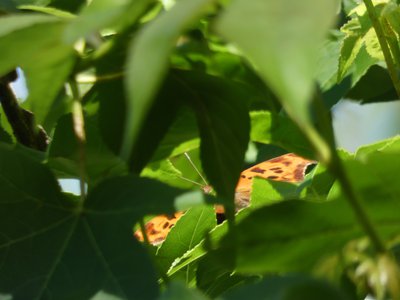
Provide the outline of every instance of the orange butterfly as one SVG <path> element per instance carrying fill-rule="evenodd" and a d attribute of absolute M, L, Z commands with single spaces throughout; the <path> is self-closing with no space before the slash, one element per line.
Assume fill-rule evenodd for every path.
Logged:
<path fill-rule="evenodd" d="M 235 190 L 235 201 L 236 209 L 239 210 L 248 206 L 249 206 L 251 194 L 253 178 L 258 177 L 272 180 L 288 182 L 299 182 L 303 180 L 307 166 L 308 166 L 317 162 L 303 158 L 292 153 L 289 153 L 263 162 L 244 170 L 241 174 Z M 157 216 L 149 221 L 145 226 L 146 235 L 150 243 L 154 245 L 160 245 L 165 239 L 170 230 L 184 213 L 185 212 L 176 212 L 173 216 L 163 215 Z M 142 231 L 140 229 L 135 232 L 134 236 L 142 242 L 144 239 Z M 224 210 L 223 206 L 217 205 L 215 209 L 217 214 L 223 214 Z M 208 186 L 202 188 L 205 192 L 210 191 L 210 187 Z"/>

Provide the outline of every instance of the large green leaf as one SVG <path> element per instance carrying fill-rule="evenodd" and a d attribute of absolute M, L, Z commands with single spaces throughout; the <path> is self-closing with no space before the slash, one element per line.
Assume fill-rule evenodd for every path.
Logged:
<path fill-rule="evenodd" d="M 198 135 L 195 118 L 193 114 L 187 108 L 183 108 L 182 105 L 188 96 L 187 92 L 182 88 L 182 84 L 177 81 L 173 76 L 168 76 L 157 95 L 146 119 L 144 122 L 144 126 L 137 139 L 138 143 L 132 149 L 130 160 L 130 168 L 135 172 L 139 173 L 149 161 L 156 161 L 160 160 L 183 153 L 199 146 Z M 87 97 L 88 101 L 100 102 L 99 121 L 102 136 L 106 144 L 115 154 L 119 154 L 121 148 L 126 108 L 125 96 L 121 79 L 111 81 L 97 83 L 91 90 Z"/>
<path fill-rule="evenodd" d="M 355 218 L 349 206 L 343 201 L 333 201 L 321 203 L 315 203 L 295 200 L 293 201 L 286 201 L 273 205 L 261 208 L 251 213 L 238 224 L 236 232 L 237 246 L 236 251 L 237 255 L 236 266 L 238 272 L 250 274 L 272 272 L 309 271 L 317 261 L 339 250 L 350 240 L 362 236 L 362 231 L 357 225 Z M 387 200 L 383 206 L 380 198 L 373 201 L 369 201 L 365 204 L 379 231 L 389 236 L 396 233 L 400 222 L 400 217 L 393 211 L 397 211 L 397 202 L 393 200 Z M 227 243 L 230 237 L 221 242 Z"/>
<path fill-rule="evenodd" d="M 2 37 L 15 31 L 31 26 L 38 24 L 45 23 L 49 23 L 57 21 L 56 18 L 39 14 L 32 14 L 28 15 L 15 15 L 3 16 L 1 19 L 0 36 Z"/>
<path fill-rule="evenodd" d="M 179 155 L 185 152 L 188 152 L 199 147 L 200 143 L 198 129 L 194 112 L 190 109 L 182 108 L 179 112 L 175 121 L 171 126 L 169 130 L 158 146 L 158 147 L 152 159 L 156 161 L 162 159 L 173 156 Z"/>
<path fill-rule="evenodd" d="M 396 137 L 360 148 L 357 152 L 355 158 L 349 157 L 344 160 L 346 170 L 353 186 L 361 197 L 368 203 L 376 201 L 381 201 L 382 207 L 390 206 L 392 202 L 395 202 L 400 196 L 400 187 L 396 179 L 398 170 L 400 167 L 400 162 L 397 158 L 400 152 L 400 137 Z M 374 214 L 379 211 L 369 211 L 366 205 L 367 212 Z M 332 191 L 332 198 L 338 191 Z"/>
<path fill-rule="evenodd" d="M 169 56 L 173 49 L 180 34 L 201 17 L 207 10 L 213 1 L 211 0 L 187 0 L 180 1 L 170 10 L 166 12 L 146 26 L 132 42 L 129 52 L 129 59 L 127 63 L 127 68 L 126 87 L 129 97 L 127 115 L 127 121 L 125 129 L 122 156 L 128 158 L 137 137 L 149 110 L 151 108 L 153 99 L 162 81 L 167 69 Z"/>
<path fill-rule="evenodd" d="M 174 198 L 181 192 L 155 182 L 134 177 L 117 178 L 102 185 L 89 196 L 86 202 L 62 194 L 56 180 L 46 167 L 8 148 L 0 147 L 0 188 L 2 192 L 0 216 L 0 255 L 1 259 L 0 286 L 1 295 L 8 295 L 14 299 L 77 299 L 87 300 L 99 291 L 129 299 L 154 299 L 158 293 L 155 274 L 145 250 L 132 238 L 132 224 L 146 212 L 155 213 L 162 211 L 173 210 L 172 205 Z M 154 199 L 163 199 L 164 206 L 158 209 Z"/>
<path fill-rule="evenodd" d="M 47 116 L 53 105 L 55 99 L 62 89 L 73 67 L 75 60 L 72 46 L 64 43 L 61 37 L 65 27 L 65 23 L 59 21 L 55 18 L 47 16 L 41 16 L 19 15 L 2 18 L 0 20 L 0 28 L 4 28 L 8 29 L 2 35 L 0 31 L 0 47 L 2 50 L 2 59 L 0 62 L 0 74 L 4 74 L 9 71 L 19 66 L 24 70 L 26 76 L 29 93 L 28 100 L 30 105 L 29 109 L 34 112 L 37 123 L 43 124 Z"/>
<path fill-rule="evenodd" d="M 183 215 L 171 230 L 166 240 L 159 249 L 156 256 L 159 269 L 161 272 L 166 273 L 176 258 L 180 257 L 195 246 L 203 239 L 205 234 L 213 228 L 216 224 L 215 212 L 213 207 L 199 207 L 191 209 Z M 189 273 L 188 269 L 186 272 Z"/>
<path fill-rule="evenodd" d="M 250 113 L 251 119 L 251 128 L 250 139 L 253 141 L 268 144 L 274 144 L 295 153 L 306 156 L 311 156 L 311 146 L 305 137 L 294 123 L 289 119 L 283 116 L 272 113 L 268 111 L 254 111 Z"/>
<path fill-rule="evenodd" d="M 203 168 L 212 186 L 220 196 L 228 201 L 233 200 L 234 190 L 242 168 L 242 164 L 249 139 L 249 116 L 246 98 L 246 89 L 239 84 L 215 77 L 205 75 L 200 73 L 188 72 L 179 72 L 178 75 L 183 87 L 187 91 L 190 96 L 188 101 L 196 113 L 201 140 L 200 151 L 201 159 Z"/>
<path fill-rule="evenodd" d="M 290 116 L 299 123 L 309 121 L 308 106 L 313 90 L 313 85 L 316 69 L 316 54 L 323 37 L 327 34 L 327 30 L 332 26 L 337 7 L 338 1 L 317 1 L 313 0 L 299 1 L 275 1 L 255 0 L 251 1 L 240 0 L 232 2 L 221 16 L 217 25 L 218 32 L 239 48 L 253 64 L 258 72 L 279 97 Z"/>
<path fill-rule="evenodd" d="M 344 300 L 349 299 L 346 295 L 326 282 L 305 276 L 296 275 L 284 277 L 274 276 L 267 277 L 257 283 L 238 287 L 233 289 L 222 295 L 221 299 L 227 300 L 256 299 L 292 300 L 318 300 L 322 299 L 329 300 Z"/>

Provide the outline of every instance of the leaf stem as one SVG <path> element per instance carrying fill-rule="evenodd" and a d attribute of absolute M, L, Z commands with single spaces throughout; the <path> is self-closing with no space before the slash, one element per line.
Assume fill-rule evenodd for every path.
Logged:
<path fill-rule="evenodd" d="M 80 95 L 77 83 L 74 79 L 69 81 L 70 86 L 73 99 L 73 108 L 72 112 L 73 120 L 73 126 L 74 132 L 78 142 L 79 154 L 79 160 L 80 186 L 80 194 L 82 202 L 83 203 L 85 199 L 86 195 L 85 183 L 86 181 L 86 150 L 85 146 L 86 144 L 86 137 L 84 125 L 84 120 L 83 109 Z"/>
<path fill-rule="evenodd" d="M 386 62 L 388 71 L 393 83 L 398 97 L 400 98 L 400 82 L 395 66 L 391 52 L 381 23 L 378 17 L 373 4 L 371 0 L 363 0 L 367 10 L 370 19 L 374 28 Z"/>

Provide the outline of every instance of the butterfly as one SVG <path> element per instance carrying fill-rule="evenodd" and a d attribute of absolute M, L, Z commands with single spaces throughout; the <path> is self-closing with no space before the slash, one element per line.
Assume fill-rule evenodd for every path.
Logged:
<path fill-rule="evenodd" d="M 245 170 L 241 173 L 235 189 L 235 205 L 237 211 L 244 208 L 248 207 L 250 203 L 253 179 L 257 177 L 271 180 L 294 183 L 303 181 L 307 167 L 316 163 L 315 161 L 309 160 L 292 153 L 289 153 L 257 164 Z M 145 230 L 147 240 L 153 245 L 159 245 L 164 241 L 170 230 L 185 212 L 177 212 L 173 215 L 160 215 L 155 217 L 145 224 Z M 224 207 L 218 204 L 215 208 L 217 216 L 224 214 Z M 133 235 L 140 241 L 144 240 L 143 232 L 139 229 Z M 210 192 L 211 186 L 204 186 L 203 189 L 206 192 Z"/>

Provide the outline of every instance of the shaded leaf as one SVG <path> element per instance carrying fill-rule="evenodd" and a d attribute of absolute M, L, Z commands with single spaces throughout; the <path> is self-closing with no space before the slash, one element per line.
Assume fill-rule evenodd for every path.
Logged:
<path fill-rule="evenodd" d="M 254 284 L 239 287 L 231 290 L 222 296 L 221 299 L 227 299 L 231 300 L 238 299 L 263 299 L 286 300 L 318 300 L 322 299 L 331 300 L 342 300 L 349 299 L 346 295 L 324 281 L 311 278 L 306 276 L 296 275 L 293 275 L 284 277 L 272 276 L 264 278 L 263 280 Z"/>
<path fill-rule="evenodd" d="M 393 84 L 387 71 L 387 70 L 381 67 L 374 65 L 368 71 L 357 83 L 346 95 L 346 98 L 360 101 L 362 103 L 367 103 L 389 101 L 399 99 L 394 89 Z"/>
<path fill-rule="evenodd" d="M 2 260 L 0 276 L 0 294 L 11 294 L 14 299 L 45 299 L 50 296 L 59 299 L 88 299 L 100 290 L 126 298 L 152 299 L 158 295 L 155 273 L 146 252 L 132 236 L 132 226 L 136 216 L 130 211 L 136 211 L 135 202 L 146 199 L 143 182 L 133 178 L 121 186 L 118 195 L 103 185 L 100 190 L 104 193 L 94 192 L 85 203 L 74 197 L 62 194 L 56 180 L 46 167 L 8 148 L 0 147 L 0 187 L 2 191 L 0 216 L 0 256 Z M 142 193 L 136 198 L 125 197 L 125 190 L 140 185 Z M 153 199 L 158 189 L 151 188 Z"/>
<path fill-rule="evenodd" d="M 319 260 L 325 256 L 339 250 L 351 239 L 357 238 L 363 234 L 361 230 L 357 225 L 355 218 L 348 205 L 343 200 L 315 203 L 295 200 L 297 201 L 285 201 L 253 211 L 237 225 L 237 255 L 236 266 L 238 272 L 254 274 L 255 273 L 301 271 L 309 270 Z M 398 216 L 393 211 L 397 205 L 396 201 L 388 199 L 382 207 L 380 198 L 373 200 L 363 203 L 378 230 L 390 236 L 395 233 L 400 221 Z M 224 248 L 229 246 L 225 245 L 231 237 L 228 237 L 221 242 Z"/>
<path fill-rule="evenodd" d="M 178 281 L 174 281 L 170 283 L 169 283 L 166 290 L 163 292 L 159 299 L 160 300 L 175 300 L 186 299 L 201 300 L 205 300 L 209 299 L 209 298 L 205 296 L 199 291 L 195 289 L 186 287 L 184 283 Z"/>
<path fill-rule="evenodd" d="M 200 18 L 207 10 L 212 2 L 212 0 L 197 0 L 187 1 L 179 1 L 173 8 L 153 21 L 140 32 L 138 37 L 133 40 L 129 50 L 129 59 L 127 63 L 127 68 L 126 87 L 129 97 L 127 119 L 124 135 L 124 139 L 122 151 L 122 157 L 127 158 L 130 156 L 131 149 L 134 144 L 141 127 L 152 105 L 153 99 L 159 87 L 166 72 L 168 64 L 168 58 L 180 34 L 189 26 Z"/>
<path fill-rule="evenodd" d="M 191 97 L 187 99 L 194 110 L 196 114 L 201 140 L 200 153 L 203 168 L 211 184 L 218 194 L 227 201 L 233 200 L 234 189 L 236 185 L 239 175 L 242 169 L 242 163 L 249 139 L 249 118 L 245 90 L 241 85 L 219 78 L 192 72 L 179 72 L 177 74 L 185 89 Z"/>
<path fill-rule="evenodd" d="M 125 163 L 111 152 L 103 142 L 100 135 L 97 123 L 97 119 L 93 116 L 85 116 L 85 128 L 87 140 L 85 147 L 86 154 L 85 167 L 89 188 L 103 180 L 114 176 L 125 175 L 128 171 Z M 60 118 L 56 127 L 51 145 L 48 154 L 50 167 L 59 172 L 62 177 L 74 177 L 79 178 L 79 164 L 81 159 L 79 147 L 76 137 L 73 130 L 72 116 L 70 114 Z"/>
<path fill-rule="evenodd" d="M 196 117 L 193 111 L 184 107 L 179 111 L 179 112 L 174 123 L 171 126 L 165 136 L 161 141 L 152 159 L 156 161 L 162 159 L 183 154 L 184 152 L 188 152 L 194 149 L 199 148 L 200 144 L 198 129 L 196 121 Z"/>
<path fill-rule="evenodd" d="M 231 269 L 225 268 L 220 264 L 214 260 L 215 257 L 206 255 L 204 258 L 199 261 L 199 265 L 197 269 L 196 276 L 196 283 L 197 287 L 201 290 L 208 296 L 214 299 L 219 296 L 224 292 L 237 286 L 251 283 L 259 280 L 259 276 L 245 276 L 238 274 L 234 274 Z"/>

